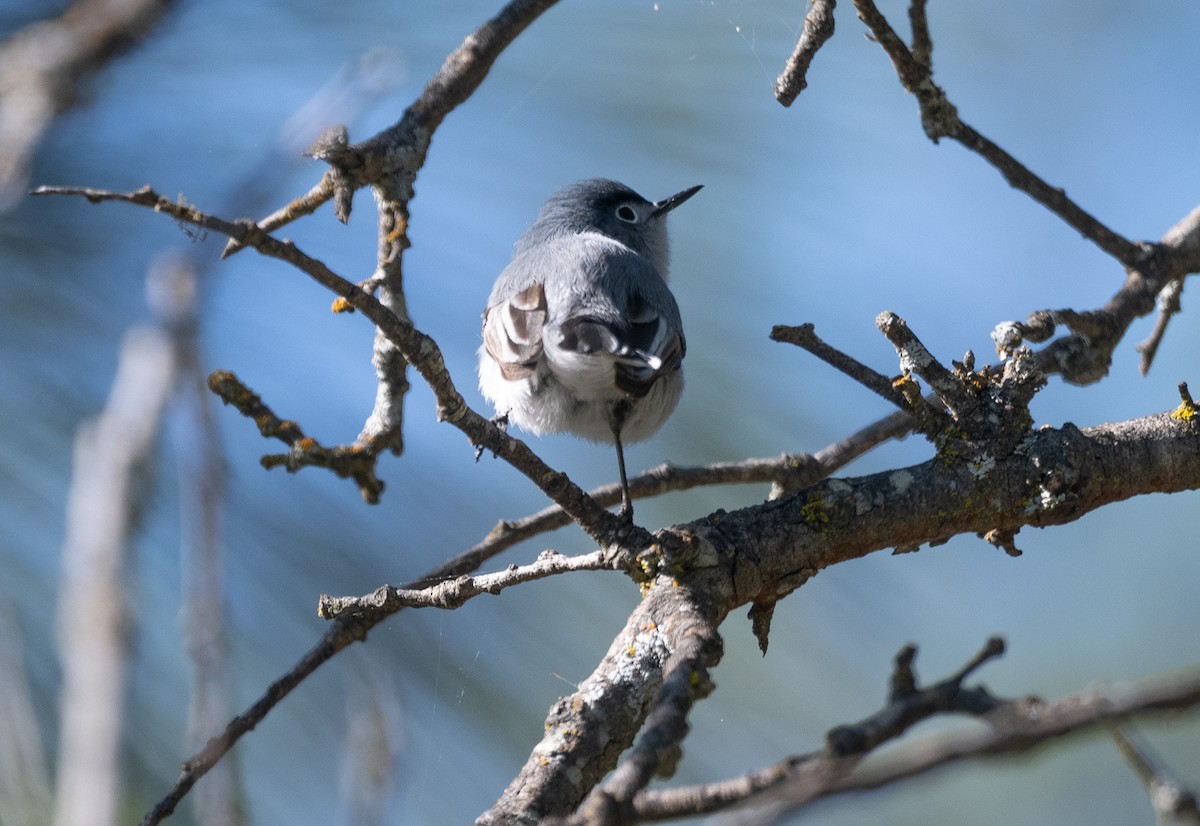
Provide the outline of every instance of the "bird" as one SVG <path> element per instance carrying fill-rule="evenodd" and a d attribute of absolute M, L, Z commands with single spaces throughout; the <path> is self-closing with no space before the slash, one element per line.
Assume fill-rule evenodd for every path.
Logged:
<path fill-rule="evenodd" d="M 622 497 L 620 514 L 631 523 L 633 514 L 622 444 L 647 439 L 660 429 L 676 407 L 683 390 L 682 362 L 687 349 L 679 307 L 667 283 L 670 262 L 666 216 L 703 188 L 695 185 L 660 201 L 649 201 L 624 184 L 599 177 L 569 184 L 550 195 L 527 231 L 517 240 L 512 258 L 496 279 L 484 312 L 478 365 L 480 392 L 495 407 L 500 424 L 511 423 L 536 436 L 566 432 L 594 442 L 612 442 L 616 449 Z"/>

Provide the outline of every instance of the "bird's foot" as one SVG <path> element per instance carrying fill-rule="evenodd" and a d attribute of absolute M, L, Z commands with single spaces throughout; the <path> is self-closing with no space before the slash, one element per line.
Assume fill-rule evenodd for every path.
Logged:
<path fill-rule="evenodd" d="M 506 412 L 495 416 L 490 420 L 492 424 L 506 434 L 509 421 L 509 413 Z M 475 462 L 479 461 L 485 449 L 482 444 L 475 444 L 474 458 Z"/>

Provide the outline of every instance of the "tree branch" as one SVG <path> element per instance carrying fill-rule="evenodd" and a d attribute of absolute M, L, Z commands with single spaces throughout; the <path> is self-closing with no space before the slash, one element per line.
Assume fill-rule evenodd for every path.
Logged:
<path fill-rule="evenodd" d="M 1035 353 L 1038 369 L 1047 374 L 1059 373 L 1068 382 L 1079 384 L 1094 382 L 1106 375 L 1116 346 L 1135 320 L 1150 313 L 1155 308 L 1155 298 L 1191 273 L 1200 272 L 1200 207 L 1197 207 L 1167 231 L 1140 268 L 1129 270 L 1121 288 L 1102 308 L 1093 311 L 1045 310 L 1033 312 L 1025 322 L 1004 322 L 995 328 L 992 335 L 998 353 L 1005 356 L 1024 341 L 1037 343 L 1049 340 L 1061 323 L 1072 331 Z M 1142 371 L 1148 370 L 1153 352 L 1143 349 Z M 1160 322 L 1159 337 L 1166 323 Z"/>
<path fill-rule="evenodd" d="M 760 806 L 759 816 L 738 822 L 771 823 L 823 798 L 876 788 L 923 775 L 939 767 L 969 759 L 1025 753 L 1069 734 L 1086 732 L 1132 716 L 1189 709 L 1200 705 L 1200 667 L 1182 673 L 1090 688 L 1050 702 L 1032 698 L 1001 702 L 976 718 L 987 725 L 924 738 L 898 748 L 887 756 L 863 759 L 862 754 L 843 758 L 825 751 L 785 758 L 774 765 L 739 778 L 701 786 L 643 792 L 635 801 L 634 811 L 640 821 L 647 822 L 704 814 L 740 805 Z"/>
<path fill-rule="evenodd" d="M 631 496 L 643 498 L 712 485 L 768 483 L 772 486 L 769 498 L 776 499 L 787 493 L 816 483 L 885 441 L 904 438 L 912 431 L 912 419 L 907 413 L 894 413 L 812 454 L 791 454 L 690 467 L 663 463 L 629 479 Z M 559 507 L 554 505 L 532 515 L 515 520 L 503 520 L 497 523 L 482 541 L 455 558 L 454 576 L 473 571 L 486 560 L 522 541 L 569 524 L 572 519 Z M 603 506 L 609 507 L 620 502 L 621 492 L 618 482 L 592 489 L 588 495 Z"/>
<path fill-rule="evenodd" d="M 63 664 L 55 822 L 67 826 L 117 822 L 119 781 L 118 772 L 128 649 L 129 610 L 124 583 L 126 547 L 141 498 L 136 494 L 138 478 L 157 441 L 160 419 L 178 375 L 178 363 L 172 340 L 161 329 L 139 326 L 126 333 L 110 395 L 100 416 L 80 428 L 76 437 L 73 477 L 67 505 L 66 528 L 62 557 L 63 583 L 59 599 L 60 655 Z"/>
<path fill-rule="evenodd" d="M 385 486 L 375 473 L 376 460 L 384 445 L 372 443 L 326 448 L 311 437 L 307 436 L 295 421 L 281 419 L 232 373 L 227 371 L 216 371 L 209 375 L 207 381 L 208 388 L 227 405 L 232 405 L 244 416 L 252 420 L 263 437 L 278 439 L 291 448 L 287 454 L 270 454 L 262 457 L 259 462 L 266 469 L 283 466 L 291 474 L 306 466 L 316 466 L 328 468 L 341 478 L 354 478 L 365 502 L 376 505 Z"/>
<path fill-rule="evenodd" d="M 591 812 L 603 812 L 628 806 L 631 795 L 655 774 L 670 774 L 679 755 L 679 743 L 686 731 L 685 717 L 693 702 L 713 689 L 708 671 L 720 657 L 722 643 L 715 629 L 723 617 L 720 607 L 728 584 L 716 578 L 695 577 L 687 584 L 661 577 L 636 607 L 596 670 L 569 696 L 556 701 L 545 722 L 545 735 L 496 804 L 476 821 L 479 826 L 549 821 L 569 814 L 611 769 L 645 723 L 645 728 L 627 762 L 585 804 Z"/>
<path fill-rule="evenodd" d="M 845 353 L 831 346 L 816 335 L 814 326 L 810 323 L 796 326 L 777 325 L 772 328 L 770 338 L 775 341 L 793 344 L 802 348 L 902 410 L 908 410 L 909 407 L 903 394 L 897 391 L 891 379 L 877 372 Z"/>
<path fill-rule="evenodd" d="M 1046 526 L 1074 521 L 1093 509 L 1142 493 L 1200 488 L 1200 425 L 1161 414 L 1124 423 L 1079 430 L 1073 426 L 1031 432 L 1016 449 L 985 464 L 942 456 L 913 467 L 856 478 L 830 479 L 784 498 L 730 512 L 723 511 L 658 534 L 659 545 L 639 558 L 644 569 L 658 573 L 651 594 L 680 592 L 708 595 L 713 605 L 697 615 L 714 624 L 738 606 L 768 604 L 781 599 L 823 568 L 887 548 L 910 552 L 924 543 L 940 543 L 959 533 L 1016 532 L 1022 525 Z M 648 621 L 640 605 L 607 659 L 573 698 L 559 702 L 547 723 L 548 733 L 500 801 L 479 821 L 486 824 L 523 822 L 571 812 L 579 799 L 579 786 L 613 768 L 620 751 L 607 740 L 567 737 L 562 732 L 578 725 L 596 726 L 585 713 L 567 714 L 573 704 L 609 702 L 605 679 L 616 680 L 630 669 L 643 669 L 647 679 L 659 679 L 663 658 L 654 651 L 629 650 L 625 660 L 614 657 L 633 626 Z M 648 707 L 621 699 L 629 689 L 618 688 L 620 733 L 632 729 L 631 712 L 646 720 Z M 602 793 L 595 812 L 626 811 L 629 798 Z M 623 788 L 636 788 L 645 770 L 634 768 L 636 781 Z M 574 768 L 588 766 L 582 782 Z"/>
<path fill-rule="evenodd" d="M 813 0 L 804 19 L 802 33 L 793 52 L 775 83 L 774 94 L 779 103 L 786 107 L 790 106 L 798 96 L 807 86 L 806 73 L 817 52 L 834 35 L 835 25 L 833 13 L 837 0 Z"/>

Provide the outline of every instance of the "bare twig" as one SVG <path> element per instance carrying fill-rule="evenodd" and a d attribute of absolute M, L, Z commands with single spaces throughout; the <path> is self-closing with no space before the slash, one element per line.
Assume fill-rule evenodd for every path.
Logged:
<path fill-rule="evenodd" d="M 179 777 L 171 790 L 148 811 L 141 821 L 141 826 L 154 826 L 171 814 L 197 781 L 215 765 L 243 735 L 254 729 L 278 703 L 320 666 L 348 646 L 364 639 L 373 622 L 351 618 L 345 618 L 334 623 L 315 646 L 307 652 L 293 668 L 271 683 L 263 695 L 249 709 L 233 718 L 221 733 L 211 738 L 200 751 L 183 762 Z"/>
<path fill-rule="evenodd" d="M 896 390 L 891 379 L 873 370 L 852 357 L 828 344 L 815 334 L 814 326 L 810 323 L 796 326 L 777 325 L 772 328 L 770 336 L 773 341 L 789 343 L 799 346 L 904 411 L 909 407 L 904 396 Z"/>
<path fill-rule="evenodd" d="M 982 687 L 964 689 L 962 681 L 985 662 L 1003 654 L 1003 640 L 994 637 L 957 673 L 934 685 L 923 689 L 918 688 L 911 666 L 916 654 L 916 646 L 906 645 L 896 656 L 888 706 L 859 722 L 835 727 L 827 733 L 825 748 L 819 752 L 786 758 L 772 767 L 731 780 L 694 787 L 644 792 L 636 797 L 631 808 L 638 821 L 652 821 L 712 813 L 733 807 L 772 790 L 791 788 L 802 776 L 810 782 L 817 778 L 827 785 L 835 784 L 848 775 L 863 757 L 883 744 L 898 738 L 917 723 L 941 713 L 964 713 L 976 716 L 987 714 L 1004 704 Z"/>
<path fill-rule="evenodd" d="M 779 103 L 786 107 L 791 105 L 798 96 L 807 86 L 806 73 L 817 52 L 833 35 L 835 30 L 834 11 L 836 0 L 813 0 L 803 22 L 803 29 L 795 49 L 787 62 L 783 71 L 775 82 L 774 93 Z"/>
<path fill-rule="evenodd" d="M 1173 417 L 1182 421 L 1192 421 L 1195 417 L 1200 408 L 1192 397 L 1186 382 L 1180 382 L 1178 388 L 1181 399 L 1181 404 L 1172 414 Z"/>
<path fill-rule="evenodd" d="M 604 570 L 613 568 L 611 556 L 601 551 L 570 557 L 549 550 L 543 552 L 535 562 L 522 566 L 512 566 L 500 572 L 471 576 L 465 575 L 416 588 L 381 587 L 371 594 L 363 597 L 335 597 L 321 595 L 317 613 L 324 619 L 335 619 L 344 615 L 367 616 L 388 616 L 404 608 L 426 608 L 455 609 L 474 597 L 484 594 L 496 595 L 507 588 L 563 573 L 590 570 Z"/>
<path fill-rule="evenodd" d="M 919 689 L 910 667 L 916 653 L 916 646 L 908 645 L 897 655 L 889 705 L 872 716 L 853 724 L 838 726 L 826 734 L 826 754 L 839 757 L 868 753 L 882 744 L 898 737 L 918 722 L 939 713 L 956 713 L 985 714 L 996 709 L 1003 703 L 982 687 L 967 689 L 962 686 L 964 679 L 989 660 L 1001 656 L 1005 649 L 1002 638 L 992 637 L 973 658 L 956 673 L 934 685 Z"/>
<path fill-rule="evenodd" d="M 1135 320 L 1151 312 L 1155 306 L 1155 298 L 1189 274 L 1200 271 L 1200 206 L 1170 228 L 1139 268 L 1129 270 L 1121 289 L 1100 309 L 1086 312 L 1041 310 L 1031 314 L 1025 322 L 1006 322 L 997 326 L 992 335 L 999 353 L 1005 356 L 1023 341 L 1041 342 L 1050 339 L 1059 323 L 1072 330 L 1036 353 L 1038 369 L 1047 375 L 1057 373 L 1070 383 L 1083 384 L 1095 381 L 1106 375 L 1116 346 Z M 1147 348 L 1143 353 L 1142 368 L 1148 369 L 1153 350 Z M 1160 335 L 1165 326 L 1160 317 Z"/>
<path fill-rule="evenodd" d="M 1200 271 L 1200 206 L 1169 230 L 1161 239 L 1160 248 L 1170 250 L 1170 264 L 1163 268 L 1169 271 L 1163 275 L 1167 281 L 1160 287 L 1157 297 L 1159 316 L 1151 336 L 1137 348 L 1142 355 L 1140 368 L 1143 375 L 1148 372 L 1171 317 L 1181 310 L 1180 300 L 1183 288 L 1184 275 Z"/>
<path fill-rule="evenodd" d="M 1141 354 L 1139 368 L 1142 375 L 1147 375 L 1172 317 L 1181 311 L 1181 298 L 1183 286 L 1183 279 L 1177 279 L 1170 282 L 1160 291 L 1157 302 L 1159 311 L 1154 328 L 1148 338 L 1136 346 L 1136 350 Z"/>
<path fill-rule="evenodd" d="M 939 737 L 898 750 L 895 754 L 876 763 L 863 765 L 861 770 L 841 784 L 838 793 L 872 788 L 916 776 L 944 764 L 974 757 L 1023 753 L 1067 734 L 1084 731 L 1137 714 L 1170 712 L 1194 708 L 1200 704 L 1200 668 L 1124 683 L 1115 683 L 1088 688 L 1051 702 L 1033 698 L 1007 703 L 983 718 L 990 726 L 985 730 L 973 729 L 958 736 Z"/>
<path fill-rule="evenodd" d="M 326 171 L 322 178 L 307 192 L 257 222 L 257 226 L 265 232 L 272 232 L 299 218 L 313 213 L 333 196 L 335 176 L 332 171 Z M 221 258 L 228 258 L 243 249 L 244 245 L 238 240 L 230 238 L 221 254 Z"/>
<path fill-rule="evenodd" d="M 1130 240 L 1113 231 L 1068 197 L 1063 189 L 1050 185 L 998 146 L 961 120 L 955 107 L 933 79 L 931 42 L 923 0 L 913 0 L 909 15 L 913 30 L 913 46 L 910 51 L 871 0 L 854 0 L 858 14 L 887 53 L 904 88 L 918 99 L 924 131 L 934 141 L 950 136 L 994 166 L 1012 186 L 1029 195 L 1123 265 L 1127 272 L 1126 284 L 1101 311 L 1079 313 L 1067 310 L 1036 312 L 1025 325 L 1009 322 L 999 326 L 994 334 L 999 352 L 1006 353 L 1022 340 L 1047 341 L 1057 323 L 1065 324 L 1074 332 L 1038 353 L 1038 369 L 1045 374 L 1060 373 L 1066 381 L 1083 385 L 1098 380 L 1107 373 L 1113 351 L 1133 320 L 1152 311 L 1154 296 L 1162 296 L 1159 325 L 1143 347 L 1142 371 L 1147 371 L 1177 299 L 1169 290 L 1187 274 L 1200 271 L 1200 209 L 1195 210 L 1169 231 L 1158 244 Z"/>
<path fill-rule="evenodd" d="M 894 313 L 885 310 L 876 317 L 876 325 L 897 351 L 901 369 L 904 374 L 914 374 L 924 379 L 947 407 L 956 415 L 960 415 L 963 409 L 974 401 L 964 397 L 962 384 L 954 374 L 936 359 L 932 355 L 903 319 Z"/>
<path fill-rule="evenodd" d="M 446 116 L 470 97 L 486 77 L 495 61 L 509 44 L 557 0 L 514 0 L 492 19 L 467 36 L 459 47 L 448 55 L 442 66 L 398 122 L 363 143 L 351 145 L 343 138 L 332 141 L 328 131 L 309 153 L 330 164 L 331 168 L 309 191 L 257 223 L 260 229 L 270 232 L 313 212 L 336 195 L 341 198 L 366 185 L 390 186 L 388 179 L 399 174 L 410 176 L 408 187 L 423 163 L 434 132 Z M 243 247 L 241 239 L 231 238 L 222 254 L 227 257 Z M 347 206 L 338 211 L 343 223 L 350 216 Z"/>

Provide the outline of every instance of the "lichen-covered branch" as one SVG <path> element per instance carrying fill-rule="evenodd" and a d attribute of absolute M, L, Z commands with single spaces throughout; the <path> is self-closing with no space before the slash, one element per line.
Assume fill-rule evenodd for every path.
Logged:
<path fill-rule="evenodd" d="M 774 501 L 706 517 L 659 533 L 659 545 L 639 558 L 644 569 L 657 575 L 648 600 L 660 592 L 709 596 L 712 607 L 690 616 L 718 619 L 740 606 L 768 604 L 790 593 L 823 568 L 882 550 L 911 551 L 926 543 L 939 543 L 959 534 L 985 535 L 998 529 L 1012 535 L 1024 525 L 1043 527 L 1069 522 L 1109 503 L 1145 493 L 1200 489 L 1200 423 L 1166 413 L 1082 430 L 1069 426 L 1032 431 L 1006 455 L 953 457 L 948 451 L 921 465 L 855 478 L 832 478 Z M 633 738 L 631 714 L 645 722 L 650 707 L 626 701 L 629 688 L 609 688 L 609 681 L 634 668 L 646 679 L 660 679 L 664 652 L 621 644 L 646 618 L 647 607 L 639 606 L 606 660 L 575 696 L 557 704 L 547 724 L 549 733 L 534 751 L 524 770 L 480 823 L 515 823 L 573 812 L 588 782 L 614 768 L 621 750 L 599 736 L 565 738 L 561 732 L 594 725 L 590 709 L 628 708 L 618 714 L 620 736 Z M 600 792 L 596 811 L 625 810 L 629 799 Z M 587 766 L 583 779 L 573 769 Z M 662 759 L 669 769 L 669 749 Z M 643 779 L 644 767 L 633 771 Z"/>
<path fill-rule="evenodd" d="M 334 619 L 345 615 L 364 616 L 389 616 L 404 608 L 428 608 L 455 609 L 474 597 L 484 594 L 497 595 L 507 588 L 555 575 L 570 572 L 611 569 L 612 561 L 608 554 L 598 551 L 579 556 L 568 557 L 551 550 L 542 552 L 535 562 L 521 566 L 513 565 L 500 572 L 473 576 L 465 575 L 440 580 L 436 583 L 413 588 L 401 588 L 382 586 L 371 594 L 359 597 L 336 597 L 321 595 L 317 612 L 323 619 Z"/>
<path fill-rule="evenodd" d="M 596 670 L 570 696 L 559 699 L 549 711 L 543 738 L 495 805 L 476 821 L 481 825 L 545 822 L 570 815 L 637 739 L 628 768 L 622 768 L 584 804 L 598 813 L 627 806 L 633 794 L 656 773 L 669 774 L 679 754 L 679 744 L 686 730 L 685 717 L 692 703 L 713 688 L 707 672 L 720 657 L 721 641 L 715 629 L 723 617 L 720 606 L 730 583 L 714 579 L 694 579 L 688 586 L 661 577 L 636 607 Z"/>

